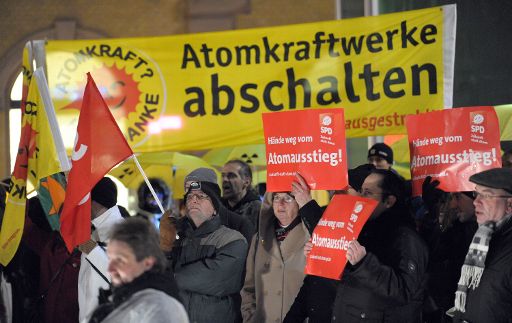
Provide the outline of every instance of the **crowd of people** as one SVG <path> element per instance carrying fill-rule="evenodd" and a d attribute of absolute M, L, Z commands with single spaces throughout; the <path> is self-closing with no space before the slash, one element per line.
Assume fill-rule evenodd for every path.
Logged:
<path fill-rule="evenodd" d="M 315 323 L 320 322 L 474 322 L 512 322 L 512 170 L 505 154 L 502 168 L 495 168 L 475 174 L 468 179 L 476 187 L 471 192 L 445 192 L 439 189 L 439 181 L 428 177 L 424 181 L 420 200 L 412 198 L 409 183 L 393 170 L 393 152 L 389 146 L 379 142 L 368 150 L 368 163 L 349 170 L 349 187 L 331 194 L 350 194 L 376 200 L 378 204 L 356 240 L 350 242 L 346 255 L 348 262 L 339 281 L 305 274 L 304 267 L 312 245 L 309 240 L 325 209 L 312 198 L 311 190 L 301 174 L 297 173 L 290 191 L 267 193 L 262 198 L 252 187 L 251 167 L 238 159 L 224 164 L 220 186 L 214 169 L 198 168 L 185 177 L 182 210 L 170 209 L 161 216 L 157 233 L 149 211 L 130 217 L 117 205 L 116 185 L 107 176 L 98 182 L 91 193 L 91 238 L 69 254 L 59 233 L 51 228 L 37 197 L 29 199 L 22 243 L 12 262 L 2 270 L 2 295 L 0 322 L 255 322 Z M 0 188 L 0 212 L 5 208 L 5 190 Z"/>

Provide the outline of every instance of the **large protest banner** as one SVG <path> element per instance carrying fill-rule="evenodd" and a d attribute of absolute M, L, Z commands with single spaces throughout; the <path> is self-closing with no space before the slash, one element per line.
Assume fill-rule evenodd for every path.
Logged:
<path fill-rule="evenodd" d="M 74 134 L 87 72 L 91 72 L 131 147 L 137 152 L 172 150 L 195 150 L 263 142 L 261 114 L 265 112 L 283 111 L 307 108 L 325 108 L 342 107 L 346 109 L 346 128 L 348 137 L 405 133 L 404 119 L 406 115 L 451 107 L 455 43 L 456 5 L 439 7 L 370 17 L 266 28 L 161 37 L 62 41 L 48 41 L 46 48 L 49 80 L 62 131 Z M 66 136 L 68 148 L 72 148 L 74 135 Z"/>
<path fill-rule="evenodd" d="M 306 261 L 305 273 L 308 274 L 339 280 L 347 262 L 346 253 L 349 242 L 357 238 L 364 225 L 379 202 L 375 200 L 349 195 L 335 195 L 329 204 L 321 219 L 315 228 L 312 236 L 312 240 L 313 247 Z"/>
<path fill-rule="evenodd" d="M 406 121 L 411 159 L 411 172 L 413 196 L 420 195 L 423 181 L 428 176 L 440 181 L 439 188 L 447 192 L 470 191 L 474 190 L 474 185 L 468 181 L 469 177 L 474 174 L 490 168 L 501 167 L 500 146 L 500 133 L 498 119 L 493 107 L 468 107 L 408 116 Z"/>
<path fill-rule="evenodd" d="M 264 135 L 266 140 L 267 184 L 266 188 L 268 192 L 290 191 L 297 171 L 302 175 L 312 190 L 330 189 L 343 189 L 348 185 L 346 146 L 343 109 L 315 109 L 311 110 L 289 111 L 263 114 Z"/>

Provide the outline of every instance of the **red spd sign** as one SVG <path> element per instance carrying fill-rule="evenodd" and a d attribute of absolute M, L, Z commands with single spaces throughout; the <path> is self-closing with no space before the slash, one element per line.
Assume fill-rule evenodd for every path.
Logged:
<path fill-rule="evenodd" d="M 266 147 L 267 169 L 267 191 L 273 192 L 280 191 L 290 191 L 292 182 L 297 171 L 305 178 L 311 189 L 343 189 L 348 185 L 345 134 L 343 109 L 313 109 L 306 110 L 266 113 L 262 114 Z"/>
<path fill-rule="evenodd" d="M 447 192 L 466 191 L 474 190 L 474 185 L 467 181 L 471 175 L 492 168 L 501 167 L 499 122 L 493 107 L 467 107 L 438 111 L 417 115 L 410 115 L 406 117 L 406 122 L 411 158 L 411 168 L 413 195 L 421 195 L 421 187 L 425 177 L 429 176 L 440 181 L 439 188 Z"/>
<path fill-rule="evenodd" d="M 335 195 L 329 204 L 321 219 L 315 228 L 312 237 L 313 247 L 306 261 L 305 273 L 308 274 L 339 280 L 347 262 L 346 253 L 349 242 L 357 238 L 362 228 L 377 205 L 377 201 L 360 197 L 348 195 Z"/>

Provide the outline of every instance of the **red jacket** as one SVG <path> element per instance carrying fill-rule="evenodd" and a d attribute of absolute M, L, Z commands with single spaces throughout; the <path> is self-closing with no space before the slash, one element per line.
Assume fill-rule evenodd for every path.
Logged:
<path fill-rule="evenodd" d="M 76 252 L 72 255 L 69 254 L 59 233 L 55 231 L 50 233 L 40 229 L 27 218 L 23 239 L 26 245 L 40 256 L 40 276 L 39 295 L 47 291 L 46 295 L 41 303 L 41 314 L 43 312 L 44 322 L 59 322 L 63 323 L 72 322 L 78 322 L 78 276 L 80 265 L 80 253 Z M 55 275 L 57 276 L 50 286 L 50 282 Z M 61 269 L 60 274 L 56 273 Z"/>

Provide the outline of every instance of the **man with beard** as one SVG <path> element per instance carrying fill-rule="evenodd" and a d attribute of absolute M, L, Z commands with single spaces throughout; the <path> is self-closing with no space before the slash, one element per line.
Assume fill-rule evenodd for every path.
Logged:
<path fill-rule="evenodd" d="M 257 231 L 258 225 L 258 219 L 261 206 L 261 201 L 259 196 L 251 186 L 252 180 L 252 172 L 250 166 L 246 163 L 240 160 L 231 160 L 226 163 L 222 170 L 223 204 L 231 211 L 233 211 L 249 219 Z"/>

